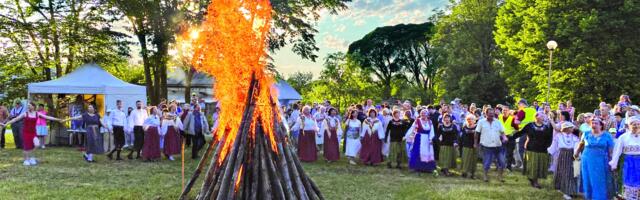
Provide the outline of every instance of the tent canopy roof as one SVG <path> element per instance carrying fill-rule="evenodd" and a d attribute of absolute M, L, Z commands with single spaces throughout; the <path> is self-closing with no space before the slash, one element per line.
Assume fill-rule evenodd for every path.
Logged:
<path fill-rule="evenodd" d="M 60 78 L 53 80 L 28 84 L 28 92 L 34 94 L 146 94 L 146 90 L 144 86 L 135 85 L 123 81 L 115 77 L 93 62 L 79 67 L 78 69 Z"/>
<path fill-rule="evenodd" d="M 275 82 L 271 88 L 276 88 L 278 96 L 278 100 L 303 100 L 300 94 L 284 80 L 278 80 L 276 84 Z M 192 88 L 212 88 L 215 80 L 211 77 L 204 73 L 197 72 L 193 74 L 192 83 Z M 171 88 L 180 88 L 185 87 L 186 83 L 184 81 L 186 76 L 182 70 L 175 70 L 170 76 L 167 81 L 167 86 Z M 184 101 L 183 94 L 176 94 L 175 98 L 179 101 L 181 100 Z M 212 95 L 211 98 L 214 101 Z M 207 99 L 207 97 L 204 98 Z"/>

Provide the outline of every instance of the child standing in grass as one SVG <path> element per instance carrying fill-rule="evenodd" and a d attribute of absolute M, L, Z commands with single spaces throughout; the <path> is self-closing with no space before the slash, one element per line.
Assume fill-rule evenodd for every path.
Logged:
<path fill-rule="evenodd" d="M 36 132 L 40 142 L 40 148 L 44 149 L 45 147 L 45 138 L 48 134 L 47 124 L 46 119 L 42 118 L 38 118 L 36 122 Z M 38 106 L 37 113 L 40 115 L 47 115 L 47 113 L 44 107 L 44 104 L 38 104 Z"/>

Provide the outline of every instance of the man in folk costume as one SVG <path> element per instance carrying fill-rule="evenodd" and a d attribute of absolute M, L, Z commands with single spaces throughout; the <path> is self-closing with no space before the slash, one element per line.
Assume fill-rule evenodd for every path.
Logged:
<path fill-rule="evenodd" d="M 419 117 L 413 123 L 411 127 L 407 132 L 405 136 L 407 143 L 411 143 L 409 161 L 409 169 L 419 172 L 433 172 L 436 168 L 435 155 L 433 146 L 432 142 L 435 137 L 435 129 L 429 118 L 427 110 L 422 110 Z"/>
<path fill-rule="evenodd" d="M 116 109 L 112 110 L 106 120 L 110 131 L 113 132 L 114 142 L 115 148 L 107 154 L 108 159 L 112 159 L 113 153 L 116 152 L 116 160 L 122 160 L 120 154 L 125 142 L 124 131 L 124 126 L 126 122 L 126 115 L 122 105 L 122 100 L 116 100 Z"/>
<path fill-rule="evenodd" d="M 319 130 L 317 123 L 313 118 L 311 114 L 311 107 L 305 106 L 302 110 L 302 114 L 292 128 L 292 130 L 300 130 L 300 134 L 298 137 L 298 147 L 297 152 L 301 162 L 313 162 L 317 160 L 317 152 L 315 139 L 317 134 Z"/>
<path fill-rule="evenodd" d="M 130 117 L 131 123 L 128 125 L 131 126 L 134 133 L 134 147 L 128 155 L 128 159 L 133 159 L 132 154 L 136 151 L 136 159 L 140 159 L 140 153 L 143 147 L 144 141 L 144 133 L 143 125 L 145 121 L 149 116 L 147 110 L 143 106 L 142 102 L 138 100 L 136 103 L 136 108 L 131 113 L 131 119 Z"/>
<path fill-rule="evenodd" d="M 368 165 L 375 165 L 383 162 L 382 146 L 383 144 L 382 139 L 386 138 L 385 137 L 384 130 L 382 121 L 377 118 L 378 116 L 376 109 L 371 109 L 367 112 L 368 114 L 368 118 L 364 120 L 360 136 L 361 136 L 361 142 L 360 159 L 363 164 Z"/>
<path fill-rule="evenodd" d="M 324 146 L 323 154 L 326 161 L 331 162 L 338 161 L 340 156 L 339 155 L 339 145 L 338 141 L 342 136 L 342 130 L 340 121 L 337 110 L 334 108 L 329 108 L 329 116 L 327 116 L 325 120 L 322 121 L 323 124 L 320 129 L 320 134 L 323 134 Z"/>

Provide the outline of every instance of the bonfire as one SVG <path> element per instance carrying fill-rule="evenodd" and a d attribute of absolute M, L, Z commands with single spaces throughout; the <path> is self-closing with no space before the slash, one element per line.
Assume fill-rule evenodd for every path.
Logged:
<path fill-rule="evenodd" d="M 201 189 L 195 199 L 324 199 L 313 181 L 305 174 L 296 154 L 288 147 L 287 134 L 276 104 L 276 93 L 271 87 L 275 77 L 266 70 L 266 50 L 267 36 L 270 30 L 272 9 L 268 0 L 212 0 L 208 7 L 205 21 L 199 27 L 192 27 L 199 32 L 193 44 L 193 54 L 192 63 L 198 71 L 207 73 L 215 78 L 215 96 L 221 108 L 218 127 L 212 141 L 201 160 L 194 174 L 184 187 L 180 198 L 185 199 L 198 178 L 208 164 Z"/>

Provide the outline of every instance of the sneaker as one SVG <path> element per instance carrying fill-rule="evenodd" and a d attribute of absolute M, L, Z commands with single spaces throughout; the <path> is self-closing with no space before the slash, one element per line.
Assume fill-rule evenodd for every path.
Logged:
<path fill-rule="evenodd" d="M 43 145 L 42 144 L 41 149 L 45 149 L 45 146 Z"/>
<path fill-rule="evenodd" d="M 37 160 L 36 159 L 32 157 L 32 158 L 29 159 L 30 164 L 33 165 L 37 165 Z"/>
<path fill-rule="evenodd" d="M 174 156 L 170 156 L 169 155 L 168 160 L 172 161 L 176 160 L 172 157 Z"/>
<path fill-rule="evenodd" d="M 31 164 L 29 160 L 24 160 L 23 165 L 26 166 L 31 166 Z"/>
<path fill-rule="evenodd" d="M 355 161 L 351 160 L 349 160 L 349 164 L 353 165 L 357 165 L 357 163 Z"/>
<path fill-rule="evenodd" d="M 564 194 L 563 197 L 565 200 L 571 200 L 572 198 L 572 197 L 566 194 Z"/>

